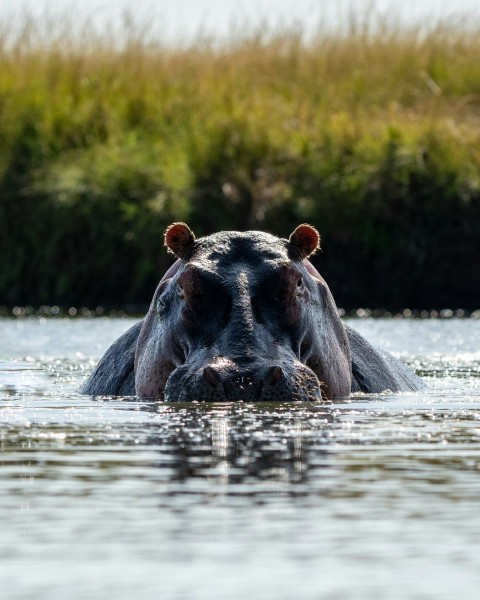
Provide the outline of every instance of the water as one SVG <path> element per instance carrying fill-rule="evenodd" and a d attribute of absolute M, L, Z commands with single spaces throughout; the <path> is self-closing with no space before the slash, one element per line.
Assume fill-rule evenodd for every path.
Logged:
<path fill-rule="evenodd" d="M 350 323 L 369 338 L 407 360 L 426 376 L 428 390 L 413 394 L 359 395 L 343 402 L 306 404 L 157 405 L 109 398 L 96 400 L 78 395 L 75 390 L 108 344 L 134 322 L 127 319 L 0 319 L 0 595 L 1 599 L 125 599 L 334 598 L 397 599 L 479 598 L 480 582 L 480 320 L 357 320 Z"/>

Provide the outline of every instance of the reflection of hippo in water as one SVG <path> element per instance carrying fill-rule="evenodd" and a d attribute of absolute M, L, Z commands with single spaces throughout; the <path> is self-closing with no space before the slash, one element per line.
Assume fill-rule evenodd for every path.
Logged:
<path fill-rule="evenodd" d="M 319 235 L 313 227 L 300 224 L 287 241 L 261 232 L 223 232 L 196 240 L 192 232 L 185 224 L 177 223 L 167 229 L 164 242 L 179 259 L 167 272 L 160 282 L 145 318 L 120 337 L 108 350 L 82 389 L 83 393 L 94 395 L 132 395 L 176 401 L 195 400 L 307 400 L 344 397 L 355 391 L 371 392 L 415 390 L 422 388 L 422 382 L 404 364 L 387 353 L 371 346 L 365 339 L 340 321 L 333 298 L 324 280 L 307 259 L 319 247 Z"/>

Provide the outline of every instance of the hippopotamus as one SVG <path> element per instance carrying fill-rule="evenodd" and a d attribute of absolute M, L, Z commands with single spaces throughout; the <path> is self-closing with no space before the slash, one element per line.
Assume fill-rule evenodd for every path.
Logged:
<path fill-rule="evenodd" d="M 145 318 L 129 329 L 109 348 L 81 389 L 84 394 L 126 396 L 173 401 L 245 401 L 310 400 L 344 398 L 353 392 L 377 393 L 387 390 L 396 391 L 419 390 L 423 382 L 402 362 L 383 350 L 375 347 L 341 320 L 329 287 L 308 259 L 319 247 L 320 235 L 312 225 L 300 224 L 287 240 L 259 231 L 217 233 L 197 239 L 186 223 L 174 223 L 165 231 L 165 245 L 177 258 L 158 285 Z"/>

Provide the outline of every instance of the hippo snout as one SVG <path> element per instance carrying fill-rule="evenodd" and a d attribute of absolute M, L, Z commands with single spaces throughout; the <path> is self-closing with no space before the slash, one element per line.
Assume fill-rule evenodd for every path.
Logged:
<path fill-rule="evenodd" d="M 173 372 L 168 381 L 165 391 L 165 401 L 182 401 L 188 399 L 207 401 L 239 401 L 318 400 L 321 396 L 321 385 L 313 371 L 301 363 L 286 366 L 277 364 L 257 365 L 240 365 L 222 358 L 195 369 L 191 369 L 188 365 L 184 365 Z"/>
<path fill-rule="evenodd" d="M 243 370 L 225 370 L 208 364 L 203 370 L 200 384 L 206 394 L 213 394 L 221 398 L 255 400 L 260 400 L 266 396 L 270 396 L 274 394 L 281 395 L 286 394 L 286 380 L 281 366 L 272 366 L 264 370 L 253 371 Z"/>

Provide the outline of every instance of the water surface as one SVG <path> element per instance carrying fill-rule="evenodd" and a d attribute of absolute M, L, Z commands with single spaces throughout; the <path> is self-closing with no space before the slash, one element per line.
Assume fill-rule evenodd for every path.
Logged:
<path fill-rule="evenodd" d="M 406 360 L 427 378 L 428 388 L 422 393 L 358 395 L 341 402 L 261 404 L 148 404 L 120 398 L 90 399 L 75 392 L 109 343 L 134 322 L 128 319 L 0 319 L 0 589 L 1 599 L 184 598 L 294 598 L 479 598 L 480 580 L 480 321 L 467 319 L 417 320 L 355 320 L 350 323 L 368 337 Z"/>

